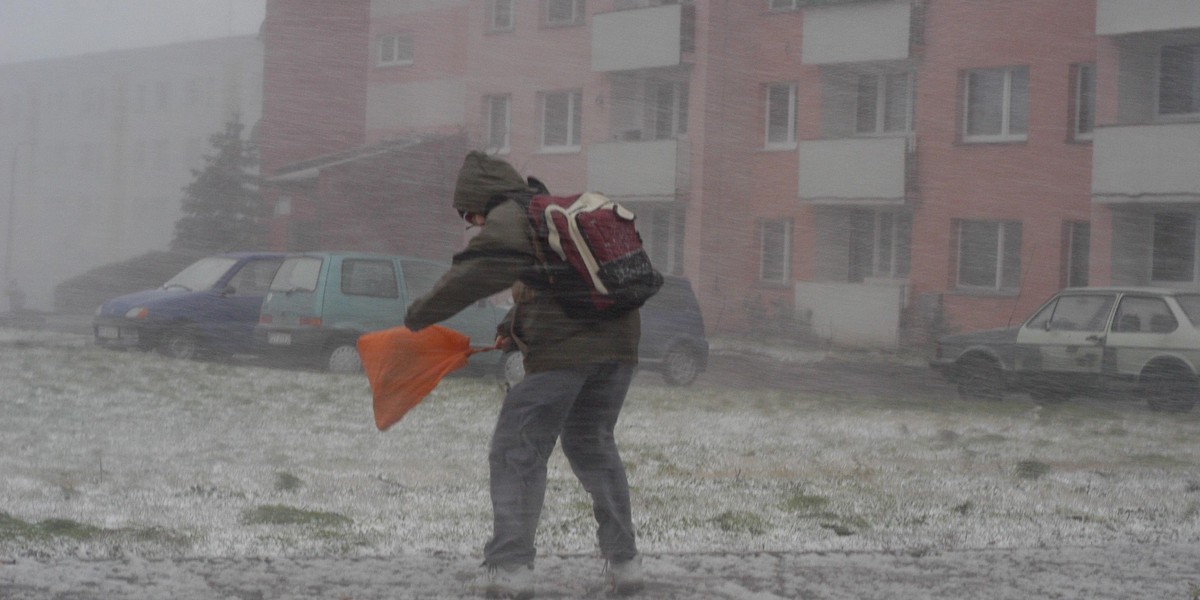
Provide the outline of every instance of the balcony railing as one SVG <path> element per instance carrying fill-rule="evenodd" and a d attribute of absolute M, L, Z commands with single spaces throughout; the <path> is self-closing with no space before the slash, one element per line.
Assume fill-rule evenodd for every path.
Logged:
<path fill-rule="evenodd" d="M 1116 35 L 1168 31 L 1200 28 L 1200 2 L 1194 0 L 1097 0 L 1096 35 Z"/>
<path fill-rule="evenodd" d="M 813 65 L 905 59 L 909 57 L 911 42 L 920 39 L 920 12 L 914 13 L 913 0 L 891 0 L 884 2 L 865 2 L 816 6 L 804 9 L 801 57 L 804 63 Z"/>
<path fill-rule="evenodd" d="M 610 72 L 676 66 L 683 62 L 683 53 L 694 51 L 694 6 L 674 4 L 661 6 L 617 11 L 595 15 L 592 22 L 592 69 L 596 72 Z"/>
<path fill-rule="evenodd" d="M 799 145 L 799 195 L 801 200 L 817 203 L 890 204 L 903 203 L 912 187 L 910 174 L 915 154 L 915 137 L 854 138 L 802 141 Z"/>
<path fill-rule="evenodd" d="M 625 198 L 670 200 L 687 191 L 689 181 L 689 167 L 688 144 L 684 139 L 598 143 L 587 145 L 588 167 L 587 188 L 607 195 L 615 199 Z"/>
<path fill-rule="evenodd" d="M 1094 200 L 1098 202 L 1157 202 L 1177 200 L 1195 201 L 1200 198 L 1200 168 L 1196 165 L 1200 152 L 1200 122 L 1150 125 L 1098 127 L 1094 132 L 1092 190 Z"/>

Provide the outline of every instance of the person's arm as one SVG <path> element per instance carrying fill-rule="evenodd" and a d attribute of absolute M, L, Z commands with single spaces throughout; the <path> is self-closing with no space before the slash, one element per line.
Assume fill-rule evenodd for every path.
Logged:
<path fill-rule="evenodd" d="M 516 203 L 507 203 L 493 209 L 480 233 L 471 240 L 463 251 L 455 255 L 451 269 L 441 278 L 430 292 L 409 305 L 404 325 L 414 331 L 450 318 L 471 304 L 508 288 L 535 261 L 528 235 L 528 226 L 523 212 Z"/>

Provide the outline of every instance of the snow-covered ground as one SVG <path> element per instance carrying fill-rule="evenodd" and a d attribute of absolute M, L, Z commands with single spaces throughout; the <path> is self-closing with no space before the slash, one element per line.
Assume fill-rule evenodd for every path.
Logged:
<path fill-rule="evenodd" d="M 486 478 L 486 443 L 503 392 L 496 380 L 453 376 L 388 433 L 374 430 L 366 378 L 270 369 L 242 364 L 170 361 L 153 354 L 112 352 L 93 347 L 86 336 L 0 329 L 0 560 L 0 599 L 6 584 L 30 597 L 74 598 L 71 585 L 84 585 L 88 572 L 130 569 L 146 584 L 157 571 L 186 578 L 202 565 L 271 563 L 294 565 L 295 578 L 330 576 L 393 559 L 421 585 L 457 598 L 491 527 Z M 702 588 L 717 597 L 855 597 L 803 586 L 835 556 L 847 567 L 882 556 L 908 584 L 872 581 L 881 594 L 921 580 L 903 561 L 936 565 L 942 556 L 967 556 L 978 565 L 1086 557 L 1083 577 L 1117 576 L 1139 590 L 1154 584 L 1182 599 L 1200 595 L 1200 569 L 1180 570 L 1200 560 L 1200 414 L 1155 414 L 1136 402 L 1091 399 L 1043 408 L 1022 400 L 990 404 L 960 402 L 943 394 L 821 395 L 723 387 L 709 380 L 684 389 L 659 386 L 659 378 L 643 377 L 631 392 L 617 435 L 629 469 L 640 546 L 661 573 L 701 570 L 683 578 L 702 587 L 659 589 L 661 597 L 685 597 Z M 589 503 L 560 454 L 555 454 L 539 536 L 544 571 L 575 560 L 595 565 L 594 528 Z M 741 568 L 745 595 L 722 592 L 704 577 Z M 553 593 L 561 597 L 604 595 L 585 582 Z M 28 583 L 37 577 L 65 578 L 65 592 Z M 1125 556 L 1122 571 L 1104 567 L 1108 554 Z M 759 576 L 773 588 L 750 585 Z"/>

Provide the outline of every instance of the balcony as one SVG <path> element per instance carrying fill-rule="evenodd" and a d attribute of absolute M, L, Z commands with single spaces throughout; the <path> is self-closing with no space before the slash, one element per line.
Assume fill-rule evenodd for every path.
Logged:
<path fill-rule="evenodd" d="M 878 138 L 855 138 L 801 141 L 799 145 L 799 198 L 804 201 L 826 204 L 902 204 L 907 196 L 912 142 L 909 137 L 882 137 Z"/>
<path fill-rule="evenodd" d="M 1094 131 L 1092 189 L 1093 199 L 1097 202 L 1133 202 L 1200 201 L 1200 171 L 1196 161 L 1200 154 L 1200 122 L 1150 125 L 1100 127 Z"/>
<path fill-rule="evenodd" d="M 666 140 L 596 143 L 587 146 L 588 164 L 587 189 L 603 193 L 613 199 L 648 199 L 671 200 L 688 189 L 688 146 L 685 140 L 679 139 Z"/>
<path fill-rule="evenodd" d="M 1200 28 L 1200 3 L 1195 0 L 1097 0 L 1096 34 L 1105 36 Z"/>
<path fill-rule="evenodd" d="M 819 65 L 854 62 L 901 60 L 909 57 L 914 17 L 911 0 L 891 0 L 884 2 L 867 2 L 813 7 L 804 9 L 801 56 L 805 64 Z"/>
<path fill-rule="evenodd" d="M 592 23 L 592 68 L 594 72 L 614 72 L 676 66 L 681 65 L 683 53 L 692 51 L 694 23 L 694 7 L 675 4 L 646 8 L 624 10 L 594 15 Z"/>

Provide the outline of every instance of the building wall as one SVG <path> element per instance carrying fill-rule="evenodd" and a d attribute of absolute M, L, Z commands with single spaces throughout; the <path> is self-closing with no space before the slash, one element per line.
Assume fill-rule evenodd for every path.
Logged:
<path fill-rule="evenodd" d="M 204 168 L 203 155 L 211 152 L 209 137 L 223 129 L 225 122 L 238 113 L 248 136 L 261 115 L 262 45 L 254 36 L 235 37 L 0 66 L 0 154 L 5 160 L 0 180 L 6 210 L 0 211 L 12 256 L 5 259 L 13 271 L 4 275 L 26 292 L 28 309 L 53 310 L 53 286 L 91 268 L 168 247 L 181 212 L 182 188 L 193 179 L 192 170 Z"/>

